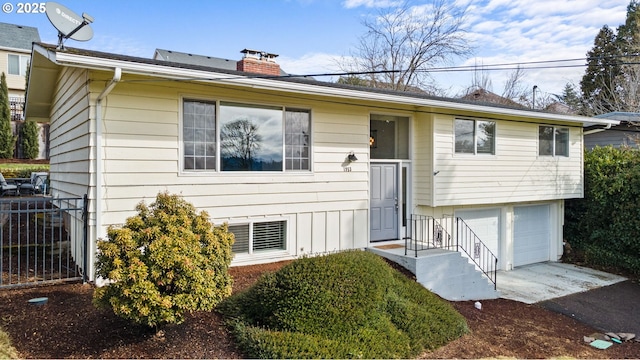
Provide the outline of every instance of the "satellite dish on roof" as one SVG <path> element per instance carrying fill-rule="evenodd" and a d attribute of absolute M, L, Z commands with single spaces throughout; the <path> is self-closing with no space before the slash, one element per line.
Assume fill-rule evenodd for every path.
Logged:
<path fill-rule="evenodd" d="M 46 14 L 49 20 L 58 31 L 58 48 L 63 50 L 63 40 L 70 38 L 79 41 L 89 41 L 93 36 L 93 31 L 89 25 L 94 20 L 89 14 L 83 13 L 81 17 L 71 10 L 64 6 L 55 2 L 46 2 Z"/>

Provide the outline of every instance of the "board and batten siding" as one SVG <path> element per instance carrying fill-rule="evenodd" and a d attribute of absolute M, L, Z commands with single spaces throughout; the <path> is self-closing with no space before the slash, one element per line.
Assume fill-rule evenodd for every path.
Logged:
<path fill-rule="evenodd" d="M 368 245 L 369 218 L 368 139 L 369 133 L 369 112 L 366 108 L 309 99 L 285 97 L 277 94 L 208 85 L 188 84 L 169 81 L 135 82 L 125 75 L 103 102 L 103 194 L 102 233 L 110 225 L 120 225 L 130 216 L 135 215 L 135 207 L 141 200 L 151 204 L 159 192 L 167 191 L 181 196 L 200 210 L 205 210 L 216 225 L 225 222 L 236 224 L 252 221 L 287 220 L 288 246 L 286 257 L 364 247 Z M 183 98 L 228 101 L 310 109 L 312 122 L 312 171 L 274 173 L 270 172 L 186 172 L 181 170 L 180 116 Z M 234 265 L 278 260 L 273 255 L 265 254 L 249 257 L 235 256 Z M 352 150 L 360 160 L 347 165 L 346 157 Z M 345 171 L 346 166 L 351 168 L 350 172 Z"/>
<path fill-rule="evenodd" d="M 538 201 L 564 199 L 582 197 L 583 189 L 582 160 L 582 135 L 580 127 L 561 125 L 570 128 L 569 145 L 569 156 L 538 156 L 538 137 L 540 124 L 516 121 L 496 120 L 495 155 L 455 154 L 454 149 L 454 116 L 436 115 L 434 123 L 435 139 L 435 158 L 434 171 L 439 172 L 434 178 L 435 206 L 511 203 L 527 201 Z"/>

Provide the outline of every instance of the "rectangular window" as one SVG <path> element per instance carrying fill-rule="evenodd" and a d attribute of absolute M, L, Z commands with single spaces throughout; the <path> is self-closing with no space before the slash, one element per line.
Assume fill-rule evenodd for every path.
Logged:
<path fill-rule="evenodd" d="M 185 99 L 183 103 L 183 134 L 184 170 L 223 171 L 281 171 L 310 170 L 310 114 L 308 110 L 293 109 L 271 106 L 261 106 L 227 102 L 220 102 L 217 109 L 216 102 L 211 102 Z"/>
<path fill-rule="evenodd" d="M 309 111 L 305 110 L 291 109 L 287 109 L 285 115 L 285 152 L 286 170 L 310 170 L 310 165 L 310 115 Z"/>
<path fill-rule="evenodd" d="M 544 126 L 539 126 L 539 155 L 544 156 L 569 156 L 569 128 L 564 127 Z"/>
<path fill-rule="evenodd" d="M 286 250 L 286 221 L 259 222 L 254 222 L 246 224 L 228 225 L 229 232 L 234 233 L 235 241 L 231 249 L 235 254 L 246 253 L 250 253 L 273 250 Z"/>
<path fill-rule="evenodd" d="M 28 56 L 20 55 L 8 54 L 8 74 L 13 75 L 19 75 L 26 76 L 26 72 L 28 65 L 30 57 Z"/>
<path fill-rule="evenodd" d="M 216 103 L 192 100 L 185 100 L 183 104 L 183 122 L 184 170 L 216 170 L 216 108 Z"/>
<path fill-rule="evenodd" d="M 480 154 L 495 154 L 495 121 L 487 121 L 460 119 L 456 119 L 454 123 L 455 131 L 455 153 Z"/>

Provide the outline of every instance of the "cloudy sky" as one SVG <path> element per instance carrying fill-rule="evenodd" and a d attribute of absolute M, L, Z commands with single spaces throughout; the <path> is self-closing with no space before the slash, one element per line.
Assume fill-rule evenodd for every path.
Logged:
<path fill-rule="evenodd" d="M 67 41 L 66 46 L 77 47 L 135 56 L 152 57 L 156 48 L 238 60 L 242 49 L 247 48 L 279 54 L 277 61 L 286 72 L 298 74 L 316 74 L 339 71 L 335 60 L 351 54 L 360 37 L 365 31 L 362 19 L 375 13 L 378 7 L 394 5 L 396 0 L 182 0 L 178 1 L 150 0 L 62 0 L 56 1 L 79 14 L 84 12 L 92 16 L 94 37 L 88 42 Z M 521 63 L 525 71 L 524 85 L 530 88 L 535 84 L 542 94 L 559 94 L 568 82 L 578 84 L 584 70 L 584 58 L 600 28 L 605 25 L 615 29 L 625 21 L 628 0 L 450 0 L 458 6 L 468 7 L 467 36 L 476 51 L 469 59 L 456 59 L 446 66 L 485 66 Z M 0 0 L 3 5 L 0 22 L 38 27 L 42 42 L 57 43 L 57 33 L 44 14 L 36 10 L 31 13 L 19 12 L 25 3 L 12 0 Z M 435 80 L 453 96 L 471 84 L 474 72 L 439 72 Z M 490 77 L 494 92 L 501 93 L 505 78 L 511 71 L 484 71 Z M 411 4 L 421 6 L 431 0 L 411 0 Z M 535 65 L 530 63 L 576 59 L 575 60 Z M 545 65 L 561 65 L 566 67 L 531 69 Z"/>

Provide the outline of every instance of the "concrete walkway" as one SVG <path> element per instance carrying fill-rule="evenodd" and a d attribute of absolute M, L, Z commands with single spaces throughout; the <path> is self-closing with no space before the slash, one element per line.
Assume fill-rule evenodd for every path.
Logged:
<path fill-rule="evenodd" d="M 510 271 L 499 271 L 497 275 L 497 286 L 501 298 L 509 299 L 531 304 L 551 299 L 579 293 L 624 281 L 624 277 L 570 264 L 554 262 L 545 262 L 519 267 Z"/>

